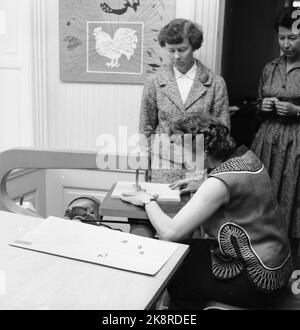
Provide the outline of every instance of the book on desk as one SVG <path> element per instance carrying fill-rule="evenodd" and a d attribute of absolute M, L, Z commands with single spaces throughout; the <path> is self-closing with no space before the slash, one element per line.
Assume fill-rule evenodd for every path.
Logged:
<path fill-rule="evenodd" d="M 114 191 L 117 183 L 114 183 L 104 199 L 101 204 L 99 212 L 102 216 L 111 217 L 118 217 L 136 219 L 141 219 L 149 221 L 148 215 L 143 207 L 137 206 L 123 201 L 119 198 L 112 198 L 112 194 Z M 176 192 L 179 194 L 180 202 L 162 202 L 158 200 L 159 205 L 165 213 L 172 217 L 188 202 L 189 198 L 187 196 L 180 196 L 179 191 Z M 134 185 L 134 183 L 130 181 L 130 185 Z M 134 190 L 137 188 L 133 187 L 132 189 Z"/>
<path fill-rule="evenodd" d="M 140 188 L 148 193 L 152 195 L 158 195 L 157 202 L 176 203 L 180 203 L 181 199 L 179 190 L 171 190 L 168 184 L 155 183 L 145 182 L 140 182 Z M 123 193 L 132 193 L 138 190 L 136 186 L 133 182 L 120 181 L 116 183 L 111 195 L 111 198 L 120 198 Z"/>

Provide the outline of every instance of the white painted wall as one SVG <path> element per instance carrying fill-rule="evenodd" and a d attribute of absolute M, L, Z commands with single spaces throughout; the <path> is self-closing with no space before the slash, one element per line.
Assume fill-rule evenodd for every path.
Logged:
<path fill-rule="evenodd" d="M 176 0 L 176 17 L 181 17 L 193 20 L 202 26 L 204 34 L 204 41 L 202 47 L 197 55 L 203 64 L 207 66 L 215 72 L 219 74 L 221 70 L 221 54 L 222 48 L 223 26 L 224 11 L 225 5 L 225 0 Z"/>
<path fill-rule="evenodd" d="M 33 132 L 32 99 L 31 52 L 32 48 L 31 29 L 30 25 L 31 17 L 31 7 L 30 0 L 0 0 L 0 24 L 1 28 L 0 35 L 0 151 L 6 149 L 17 146 L 31 146 L 33 143 Z"/>
<path fill-rule="evenodd" d="M 59 43 L 58 36 L 59 32 L 58 25 L 58 0 L 46 1 L 47 22 L 46 26 L 47 52 L 47 108 L 48 132 L 47 136 L 48 146 L 53 148 L 84 149 L 95 150 L 97 137 L 102 133 L 111 134 L 117 137 L 120 124 L 128 127 L 128 136 L 138 132 L 138 123 L 140 103 L 143 89 L 143 85 L 94 84 L 90 83 L 67 83 L 59 81 Z M 205 35 L 205 41 L 200 54 L 201 59 L 205 64 L 214 69 L 216 68 L 216 59 L 217 31 L 219 2 L 225 0 L 175 0 L 176 4 L 176 17 L 188 18 L 202 23 Z"/>
<path fill-rule="evenodd" d="M 0 33 L 0 150 L 18 146 L 31 146 L 65 149 L 73 149 L 96 150 L 96 138 L 101 134 L 106 133 L 117 136 L 120 125 L 127 127 L 128 136 L 138 132 L 139 110 L 143 87 L 142 85 L 127 85 L 91 83 L 71 83 L 61 82 L 59 78 L 59 23 L 58 6 L 59 0 L 0 0 L 0 10 L 5 13 L 8 34 Z M 219 7 L 224 0 L 175 0 L 176 4 L 176 17 L 182 17 L 197 21 L 203 26 L 205 40 L 200 53 L 200 58 L 202 62 L 211 68 L 218 71 L 218 60 L 217 55 L 219 42 L 218 35 Z"/>

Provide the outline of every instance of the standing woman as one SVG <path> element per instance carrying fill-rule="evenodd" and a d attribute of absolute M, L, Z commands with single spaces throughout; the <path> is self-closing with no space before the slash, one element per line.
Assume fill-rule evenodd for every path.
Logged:
<path fill-rule="evenodd" d="M 268 169 L 281 207 L 285 223 L 290 237 L 294 243 L 300 238 L 300 36 L 299 31 L 295 30 L 295 20 L 291 17 L 296 8 L 284 9 L 278 16 L 275 22 L 275 27 L 278 34 L 278 41 L 282 52 L 282 56 L 267 64 L 264 69 L 261 78 L 259 88 L 259 96 L 262 102 L 260 112 L 261 116 L 264 120 L 252 144 L 252 149 Z"/>
<path fill-rule="evenodd" d="M 204 113 L 218 118 L 224 124 L 228 127 L 230 126 L 229 104 L 226 85 L 222 77 L 215 74 L 196 59 L 194 57 L 194 51 L 198 50 L 201 46 L 203 41 L 203 34 L 201 28 L 191 21 L 184 19 L 175 19 L 161 29 L 158 37 L 159 45 L 167 50 L 169 63 L 160 68 L 154 75 L 150 76 L 144 88 L 140 114 L 140 133 L 145 135 L 150 146 L 151 135 L 169 134 L 170 123 L 185 116 L 185 114 L 195 112 Z M 163 170 L 152 170 L 152 181 L 157 182 L 172 183 L 177 180 L 185 178 L 188 164 L 178 164 L 176 168 L 176 154 L 171 155 L 171 169 Z M 159 159 L 170 159 L 170 153 L 162 151 L 159 155 Z M 155 145 L 154 139 L 152 139 L 153 145 Z"/>

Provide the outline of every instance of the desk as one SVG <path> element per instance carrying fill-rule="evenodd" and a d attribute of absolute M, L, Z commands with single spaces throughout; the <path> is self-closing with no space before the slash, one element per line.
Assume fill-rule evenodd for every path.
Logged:
<path fill-rule="evenodd" d="M 111 197 L 113 191 L 116 185 L 116 182 L 111 188 L 102 202 L 99 211 L 102 217 L 106 216 L 127 218 L 130 225 L 130 233 L 134 234 L 153 238 L 155 234 L 155 230 L 150 223 L 148 216 L 144 208 L 130 204 L 119 199 Z M 189 195 L 185 195 L 181 197 L 181 203 L 174 203 L 160 202 L 159 204 L 162 210 L 171 217 L 177 214 L 180 209 L 189 201 L 190 197 Z M 109 222 L 104 220 L 103 223 Z"/>
<path fill-rule="evenodd" d="M 125 218 L 138 219 L 149 220 L 146 212 L 142 207 L 136 206 L 118 199 L 111 197 L 113 191 L 116 185 L 116 182 L 107 194 L 102 203 L 100 208 L 100 212 L 102 216 L 122 217 Z M 171 217 L 178 213 L 179 210 L 189 201 L 190 197 L 189 195 L 182 195 L 180 203 L 169 203 L 165 202 L 163 203 L 159 203 L 161 209 Z"/>
<path fill-rule="evenodd" d="M 77 309 L 100 310 L 136 310 L 149 309 L 163 291 L 172 276 L 188 252 L 188 246 L 181 244 L 173 256 L 155 276 L 149 276 L 82 262 L 45 254 L 17 248 L 9 246 L 8 243 L 15 239 L 18 235 L 32 229 L 44 220 L 31 217 L 0 211 L 0 282 L 0 309 Z"/>

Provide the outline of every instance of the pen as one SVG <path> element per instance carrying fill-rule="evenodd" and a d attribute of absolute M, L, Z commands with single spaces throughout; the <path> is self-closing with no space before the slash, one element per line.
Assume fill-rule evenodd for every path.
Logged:
<path fill-rule="evenodd" d="M 141 186 L 139 184 L 139 171 L 137 168 L 136 173 L 136 190 L 139 191 L 141 190 Z"/>

